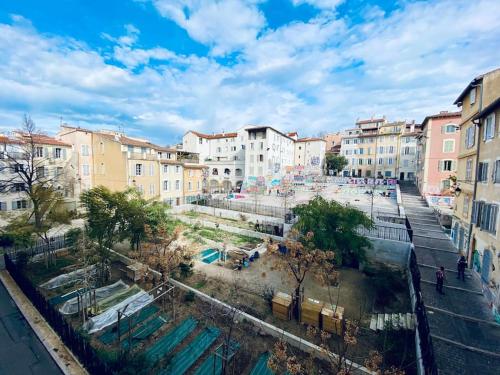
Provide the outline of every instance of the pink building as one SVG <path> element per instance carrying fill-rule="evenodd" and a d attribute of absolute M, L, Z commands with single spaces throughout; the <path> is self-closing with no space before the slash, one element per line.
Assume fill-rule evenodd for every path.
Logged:
<path fill-rule="evenodd" d="M 425 118 L 422 124 L 422 132 L 417 141 L 417 185 L 421 194 L 425 196 L 432 195 L 451 195 L 450 188 L 453 184 L 452 178 L 456 177 L 457 160 L 459 149 L 460 136 L 459 131 L 459 125 L 461 121 L 461 112 L 451 112 L 443 111 L 438 114 L 429 116 Z"/>

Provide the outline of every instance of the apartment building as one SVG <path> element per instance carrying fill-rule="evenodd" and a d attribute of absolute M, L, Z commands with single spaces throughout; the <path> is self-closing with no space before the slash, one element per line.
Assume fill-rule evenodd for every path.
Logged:
<path fill-rule="evenodd" d="M 174 151 L 169 158 L 162 158 L 160 161 L 160 200 L 172 206 L 176 206 L 183 203 L 184 191 L 184 168 L 183 163 L 176 158 L 176 154 Z"/>
<path fill-rule="evenodd" d="M 414 180 L 415 176 L 416 166 L 415 160 L 416 139 L 421 127 L 413 122 L 409 124 L 403 121 L 395 122 L 387 122 L 385 118 L 377 118 L 357 121 L 356 127 L 343 132 L 340 154 L 346 157 L 348 164 L 343 171 L 343 176 L 364 177 L 393 178 Z"/>
<path fill-rule="evenodd" d="M 294 154 L 294 165 L 296 169 L 300 169 L 301 174 L 310 175 L 321 175 L 323 171 L 325 159 L 326 147 L 326 141 L 321 138 L 300 138 L 295 141 Z"/>
<path fill-rule="evenodd" d="M 235 132 L 212 134 L 205 134 L 194 131 L 189 131 L 183 136 L 182 150 L 188 152 L 199 154 L 200 162 L 208 167 L 208 190 L 212 193 L 222 192 L 226 193 L 234 190 L 239 191 L 244 180 L 245 166 L 245 146 L 247 134 L 244 127 Z"/>
<path fill-rule="evenodd" d="M 487 181 L 488 177 L 493 171 L 495 158 L 490 159 L 491 145 L 495 144 L 494 135 L 481 133 L 480 122 L 478 116 L 486 108 L 493 104 L 500 94 L 500 69 L 497 70 L 475 77 L 465 88 L 454 103 L 462 109 L 462 115 L 459 123 L 461 131 L 459 143 L 457 187 L 452 225 L 452 237 L 456 248 L 468 255 L 469 264 L 472 260 L 472 252 L 476 249 L 473 239 L 469 235 L 473 229 L 472 216 L 473 201 L 477 200 L 477 191 L 484 188 L 483 181 Z M 485 146 L 485 153 L 480 149 Z M 478 154 L 482 154 L 482 161 Z M 488 195 L 484 199 L 488 200 Z"/>
<path fill-rule="evenodd" d="M 417 177 L 416 182 L 420 192 L 423 196 L 434 195 L 451 195 L 451 188 L 456 177 L 457 168 L 458 146 L 460 135 L 459 125 L 461 116 L 460 112 L 451 112 L 443 111 L 438 114 L 427 116 L 422 123 L 422 132 L 417 139 Z"/>
<path fill-rule="evenodd" d="M 201 197 L 204 193 L 206 189 L 207 184 L 208 170 L 208 166 L 199 164 L 189 163 L 184 163 L 183 180 L 183 187 L 184 203 L 191 203 L 195 201 Z"/>
<path fill-rule="evenodd" d="M 19 175 L 18 169 L 34 172 L 35 183 L 41 183 L 50 185 L 62 192 L 69 209 L 75 209 L 75 177 L 72 159 L 71 145 L 57 139 L 43 135 L 29 135 L 15 131 L 11 136 L 0 136 L 0 182 L 1 186 L 0 197 L 0 211 L 18 211 L 28 209 L 31 204 L 26 194 L 26 185 Z"/>
<path fill-rule="evenodd" d="M 478 151 L 478 168 L 476 192 L 472 207 L 471 219 L 472 227 L 471 235 L 472 263 L 475 270 L 480 273 L 483 282 L 485 286 L 486 293 L 493 305 L 495 315 L 500 315 L 500 241 L 499 228 L 500 182 L 500 86 L 496 85 L 498 98 L 473 117 L 473 121 L 477 121 L 480 132 Z"/>
<path fill-rule="evenodd" d="M 333 133 L 325 134 L 323 137 L 326 143 L 326 152 L 333 152 L 339 149 L 341 145 L 342 137 L 342 133 L 340 132 L 335 132 L 337 133 Z"/>
<path fill-rule="evenodd" d="M 283 178 L 288 170 L 293 169 L 294 162 L 295 140 L 288 135 L 268 126 L 258 126 L 244 129 L 247 133 L 246 141 L 244 145 L 245 155 L 245 188 L 248 189 L 256 188 L 263 191 L 269 189 L 278 188 Z"/>

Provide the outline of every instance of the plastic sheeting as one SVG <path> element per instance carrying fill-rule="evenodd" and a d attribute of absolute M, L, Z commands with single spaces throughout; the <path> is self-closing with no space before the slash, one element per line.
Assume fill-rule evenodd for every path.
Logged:
<path fill-rule="evenodd" d="M 99 288 L 95 290 L 96 302 L 101 301 L 113 295 L 126 290 L 130 287 L 121 280 L 120 280 L 115 283 L 110 285 Z M 78 313 L 78 297 L 74 297 L 63 304 L 59 309 L 60 313 L 68 315 Z M 83 297 L 83 301 L 84 307 L 90 306 L 90 298 L 89 293 L 85 293 Z"/>
<path fill-rule="evenodd" d="M 92 275 L 96 273 L 97 269 L 95 265 L 92 265 L 87 267 L 57 276 L 51 279 L 44 283 L 40 284 L 40 287 L 47 289 L 54 289 L 63 286 L 71 284 L 76 282 L 83 281 L 87 272 Z"/>
<path fill-rule="evenodd" d="M 134 313 L 153 301 L 153 296 L 142 290 L 140 292 L 128 298 L 116 305 L 110 308 L 101 314 L 89 319 L 84 325 L 83 328 L 90 334 L 97 332 L 110 325 L 114 324 L 118 318 L 118 311 L 126 312 L 128 316 Z"/>

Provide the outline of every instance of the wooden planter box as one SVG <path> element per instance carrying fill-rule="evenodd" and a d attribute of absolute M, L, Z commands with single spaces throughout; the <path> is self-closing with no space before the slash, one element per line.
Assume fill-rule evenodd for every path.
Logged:
<path fill-rule="evenodd" d="M 286 293 L 278 292 L 273 298 L 272 303 L 272 307 L 273 315 L 278 318 L 284 320 L 291 320 L 292 308 L 292 297 Z"/>
<path fill-rule="evenodd" d="M 322 328 L 324 331 L 336 334 L 340 336 L 343 334 L 343 322 L 344 308 L 339 306 L 333 305 L 325 305 L 321 312 Z"/>
<path fill-rule="evenodd" d="M 320 328 L 321 324 L 321 312 L 323 308 L 324 303 L 320 301 L 307 298 L 302 302 L 301 307 L 301 323 L 314 326 L 315 327 Z"/>

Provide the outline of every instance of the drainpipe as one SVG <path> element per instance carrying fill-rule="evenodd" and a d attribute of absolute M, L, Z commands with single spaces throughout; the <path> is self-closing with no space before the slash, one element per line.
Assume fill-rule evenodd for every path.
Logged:
<path fill-rule="evenodd" d="M 481 120 L 479 119 L 471 122 L 477 127 L 478 131 L 478 135 L 477 139 L 478 143 L 477 147 L 475 167 L 474 180 L 473 192 L 472 199 L 473 206 L 476 199 L 478 179 L 478 173 L 479 159 L 481 140 Z M 472 255 L 473 249 L 471 249 L 473 224 L 472 223 L 472 215 L 469 225 L 468 233 L 467 250 L 468 250 L 467 259 L 469 267 L 471 266 Z M 480 89 L 479 108 L 478 113 L 482 112 L 483 87 L 482 81 L 479 85 Z"/>

